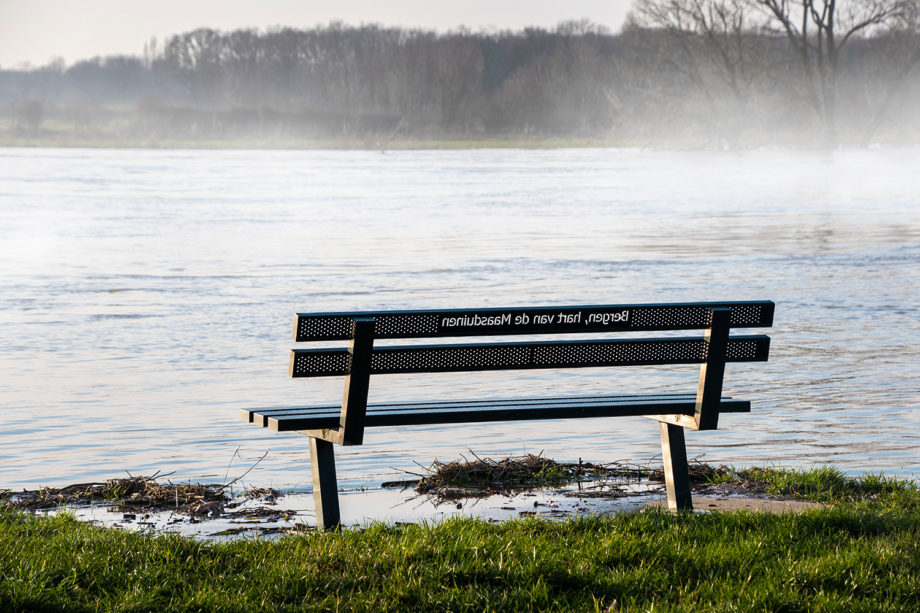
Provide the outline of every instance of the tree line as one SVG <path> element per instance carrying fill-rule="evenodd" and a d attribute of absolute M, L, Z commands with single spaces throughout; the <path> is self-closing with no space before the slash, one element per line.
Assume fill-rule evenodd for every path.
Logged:
<path fill-rule="evenodd" d="M 0 94 L 10 132 L 29 136 L 54 129 L 137 139 L 291 139 L 389 138 L 578 137 L 637 144 L 702 144 L 708 146 L 755 146 L 774 143 L 834 144 L 918 140 L 920 130 L 920 0 L 635 0 L 628 20 L 619 34 L 584 20 L 561 23 L 557 28 L 493 32 L 462 30 L 447 32 L 336 23 L 311 28 L 221 31 L 203 28 L 148 43 L 142 56 L 94 58 L 67 66 L 58 61 L 37 69 L 0 71 Z"/>

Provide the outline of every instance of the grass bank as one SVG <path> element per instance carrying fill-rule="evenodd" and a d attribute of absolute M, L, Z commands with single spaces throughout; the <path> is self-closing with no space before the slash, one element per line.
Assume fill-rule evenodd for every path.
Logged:
<path fill-rule="evenodd" d="M 0 610 L 373 610 L 464 610 L 689 611 L 714 610 L 789 611 L 913 611 L 920 600 L 920 494 L 916 485 L 875 476 L 849 480 L 833 470 L 791 471 L 771 469 L 766 485 L 832 504 L 828 507 L 797 514 L 771 515 L 745 512 L 674 515 L 656 512 L 551 522 L 531 519 L 494 523 L 457 519 L 437 525 L 375 526 L 333 533 L 309 533 L 277 539 L 215 544 L 168 536 L 147 536 L 85 525 L 65 516 L 46 518 L 9 510 L 0 513 Z M 743 479 L 741 473 L 719 479 Z"/>
<path fill-rule="evenodd" d="M 37 133 L 23 134 L 4 131 L 0 123 L 0 147 L 29 148 L 95 148 L 118 149 L 174 149 L 207 150 L 217 149 L 256 150 L 362 150 L 380 151 L 413 150 L 518 149 L 542 149 L 620 147 L 637 146 L 621 139 L 512 135 L 488 135 L 460 136 L 444 135 L 428 137 L 390 137 L 382 136 L 322 138 L 241 138 L 227 137 L 151 138 L 101 133 L 83 133 L 65 129 L 48 129 Z"/>

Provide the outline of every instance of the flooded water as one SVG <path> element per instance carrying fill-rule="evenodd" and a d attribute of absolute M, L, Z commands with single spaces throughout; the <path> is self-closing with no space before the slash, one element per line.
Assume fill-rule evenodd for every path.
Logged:
<path fill-rule="evenodd" d="M 766 299 L 777 303 L 770 362 L 728 366 L 725 392 L 754 402 L 751 415 L 726 415 L 718 432 L 688 433 L 688 454 L 715 463 L 808 466 L 829 461 L 851 474 L 872 471 L 912 477 L 920 476 L 920 148 L 834 152 L 669 153 L 632 150 L 517 150 L 378 152 L 64 150 L 0 148 L 0 488 L 56 486 L 130 474 L 172 473 L 172 480 L 218 481 L 237 477 L 268 453 L 244 480 L 252 485 L 308 488 L 310 478 L 307 437 L 270 432 L 238 421 L 240 407 L 338 401 L 342 381 L 287 378 L 292 315 L 296 311 L 352 310 Z M 469 449 L 492 456 L 541 451 L 558 460 L 651 462 L 660 451 L 654 422 L 623 418 L 369 430 L 364 447 L 336 448 L 342 486 L 371 487 L 436 459 L 453 460 Z M 372 381 L 372 400 L 695 389 L 696 369 L 677 369 L 395 376 Z"/>

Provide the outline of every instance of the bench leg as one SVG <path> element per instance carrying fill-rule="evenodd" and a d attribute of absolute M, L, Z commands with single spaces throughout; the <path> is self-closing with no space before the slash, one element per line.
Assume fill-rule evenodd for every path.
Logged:
<path fill-rule="evenodd" d="M 317 522 L 317 527 L 326 530 L 336 528 L 340 523 L 340 514 L 337 493 L 337 483 L 335 467 L 333 443 L 320 439 L 310 437 L 311 464 L 313 483 L 313 489 Z"/>
<path fill-rule="evenodd" d="M 689 510 L 693 508 L 690 488 L 688 464 L 685 443 L 684 428 L 663 422 L 659 422 L 663 460 L 668 502 L 668 506 L 671 511 Z"/>

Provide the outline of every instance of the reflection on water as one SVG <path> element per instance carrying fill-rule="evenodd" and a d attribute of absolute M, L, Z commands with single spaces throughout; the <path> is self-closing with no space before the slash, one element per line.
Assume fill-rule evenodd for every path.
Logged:
<path fill-rule="evenodd" d="M 727 392 L 754 400 L 754 413 L 724 417 L 718 432 L 688 434 L 689 453 L 713 462 L 807 464 L 830 461 L 851 472 L 883 471 L 908 476 L 920 476 L 920 375 L 918 367 L 920 283 L 920 148 L 816 153 L 685 154 L 623 150 L 395 152 L 0 150 L 0 487 L 33 487 L 173 470 L 175 479 L 218 480 L 241 473 L 269 448 L 271 453 L 247 478 L 260 485 L 307 486 L 310 472 L 305 437 L 275 434 L 236 421 L 238 407 L 336 400 L 340 381 L 291 381 L 285 376 L 293 311 L 764 299 L 778 302 L 770 363 L 729 366 Z M 456 457 L 468 448 L 492 455 L 541 451 L 559 460 L 647 460 L 658 453 L 657 428 L 643 418 L 371 430 L 365 447 L 337 449 L 343 485 L 375 484 L 394 472 Z M 589 371 L 389 377 L 374 382 L 373 399 L 514 395 L 694 389 L 693 369 Z"/>

